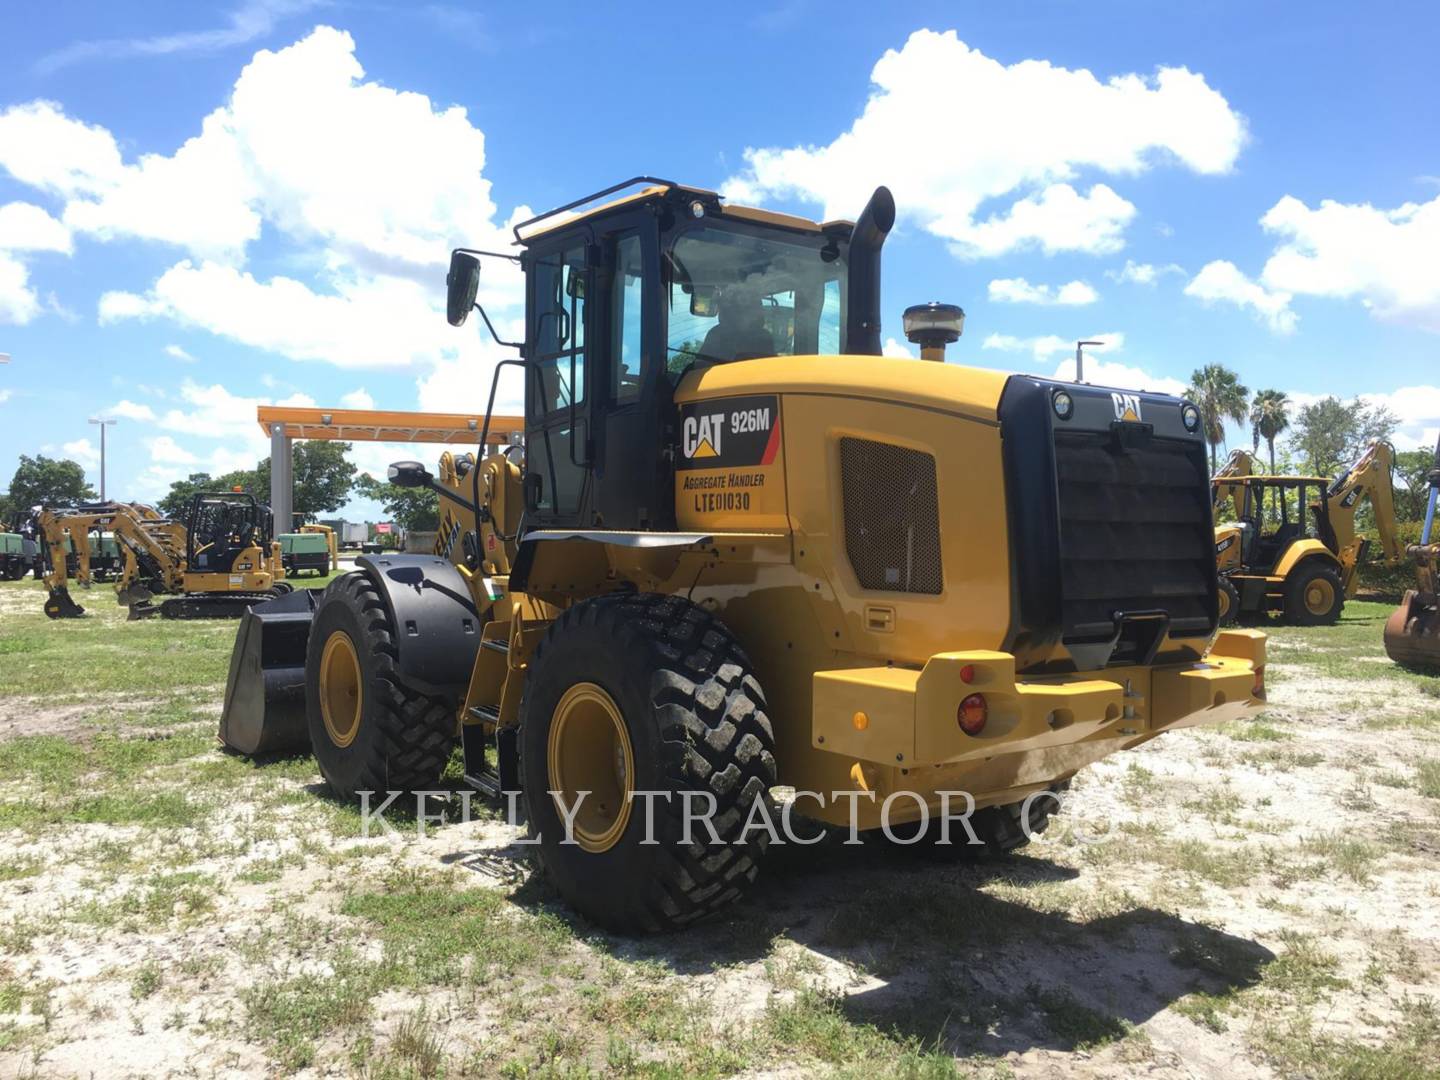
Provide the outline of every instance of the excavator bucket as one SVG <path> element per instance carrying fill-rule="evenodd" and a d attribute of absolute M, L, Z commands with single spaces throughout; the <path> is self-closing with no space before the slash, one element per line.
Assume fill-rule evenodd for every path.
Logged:
<path fill-rule="evenodd" d="M 1390 617 L 1385 625 L 1384 638 L 1386 651 L 1390 658 L 1403 666 L 1422 669 L 1440 670 L 1440 606 L 1434 602 L 1426 603 L 1424 595 L 1414 589 L 1406 593 L 1400 606 Z"/>
<path fill-rule="evenodd" d="M 306 648 L 319 592 L 301 588 L 282 597 L 250 607 L 242 616 L 232 654 L 218 736 L 225 745 L 249 757 L 309 749 L 309 739 L 306 720 L 305 670 Z"/>
<path fill-rule="evenodd" d="M 51 589 L 44 606 L 45 614 L 52 619 L 79 618 L 85 614 L 85 608 L 74 601 L 70 596 L 67 589 L 62 587 L 57 589 Z"/>

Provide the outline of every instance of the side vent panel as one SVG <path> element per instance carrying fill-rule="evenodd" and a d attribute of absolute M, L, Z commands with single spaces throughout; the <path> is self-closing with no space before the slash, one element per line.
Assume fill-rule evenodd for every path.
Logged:
<path fill-rule="evenodd" d="M 868 590 L 939 595 L 943 589 L 943 579 L 935 457 L 928 453 L 865 439 L 844 436 L 840 441 L 840 451 L 845 543 L 849 560 L 862 587 Z"/>

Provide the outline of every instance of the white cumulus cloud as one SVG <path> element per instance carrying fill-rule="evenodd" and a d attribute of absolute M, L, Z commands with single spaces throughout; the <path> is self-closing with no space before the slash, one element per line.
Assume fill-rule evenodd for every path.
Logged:
<path fill-rule="evenodd" d="M 1140 263 L 1127 259 L 1123 267 L 1118 270 L 1113 269 L 1105 271 L 1106 278 L 1118 283 L 1130 283 L 1144 285 L 1155 285 L 1161 277 L 1170 274 L 1184 274 L 1183 268 L 1176 264 L 1157 265 L 1148 263 Z"/>
<path fill-rule="evenodd" d="M 988 299 L 995 302 L 1069 306 L 1083 306 L 1096 302 L 1100 295 L 1086 282 L 1079 280 L 1071 281 L 1057 288 L 1046 284 L 1032 284 L 1024 278 L 991 280 L 988 287 Z"/>
<path fill-rule="evenodd" d="M 1125 335 L 1122 331 L 1097 334 L 1091 334 L 1079 339 L 1061 337 L 1057 335 L 1047 335 L 1024 338 L 1000 333 L 990 333 L 982 343 L 982 349 L 1009 352 L 1030 353 L 1036 361 L 1045 362 L 1058 353 L 1069 352 L 1071 356 L 1071 366 L 1073 371 L 1073 355 L 1077 340 L 1095 341 L 1100 344 L 1085 347 L 1087 356 L 1109 351 L 1114 352 L 1124 348 Z"/>
<path fill-rule="evenodd" d="M 968 255 L 995 254 L 1032 243 L 1050 250 L 1114 251 L 1135 208 L 1108 186 L 1096 183 L 1083 196 L 1071 183 L 1083 170 L 1127 177 L 1161 164 L 1176 164 L 1205 175 L 1228 172 L 1246 140 L 1245 121 L 1201 75 L 1182 67 L 1160 67 L 1153 75 L 1121 74 L 1102 80 L 1087 70 L 1063 68 L 1039 59 L 1006 65 L 967 45 L 953 32 L 915 31 L 900 49 L 889 49 L 872 68 L 870 97 L 851 127 L 826 144 L 746 149 L 746 168 L 723 186 L 726 195 L 745 202 L 777 195 L 821 203 L 828 218 L 856 215 L 877 184 L 891 185 L 901 212 Z M 1011 200 L 1008 207 L 976 220 L 989 200 Z M 954 117 L 953 131 L 937 124 L 936 114 Z"/>
<path fill-rule="evenodd" d="M 1276 333 L 1287 334 L 1294 332 L 1299 318 L 1289 305 L 1292 298 L 1289 292 L 1269 289 L 1264 285 L 1247 277 L 1235 264 L 1226 260 L 1215 260 L 1205 265 L 1201 270 L 1185 287 L 1184 293 L 1208 303 L 1222 302 L 1249 309 Z"/>
<path fill-rule="evenodd" d="M 364 387 L 343 394 L 340 398 L 340 403 L 343 408 L 361 410 L 372 410 L 376 406 L 371 394 Z"/>
<path fill-rule="evenodd" d="M 107 415 L 143 422 L 153 422 L 157 416 L 151 407 L 142 403 L 136 403 L 126 399 L 122 399 L 107 410 Z"/>
<path fill-rule="evenodd" d="M 24 264 L 0 250 L 0 324 L 12 324 L 23 325 L 31 321 L 41 310 L 41 303 L 34 290 L 30 287 L 28 270 Z"/>
<path fill-rule="evenodd" d="M 1269 289 L 1299 295 L 1358 300 L 1378 318 L 1440 332 L 1440 274 L 1436 268 L 1436 253 L 1440 248 L 1440 195 L 1424 204 L 1407 203 L 1393 210 L 1324 200 L 1314 209 L 1295 197 L 1285 196 L 1261 218 L 1262 227 L 1282 240 L 1262 270 L 1261 279 Z"/>
<path fill-rule="evenodd" d="M 108 291 L 97 310 L 103 324 L 133 318 L 163 319 L 287 357 L 353 367 L 436 367 L 445 362 L 469 364 L 471 379 L 488 383 L 477 326 L 454 331 L 443 322 L 444 268 L 450 247 L 463 243 L 493 249 L 508 243 L 484 174 L 485 138 L 461 107 L 437 105 L 425 96 L 367 80 L 348 33 L 322 26 L 286 49 L 258 51 L 240 73 L 227 102 L 202 119 L 198 131 L 172 153 L 150 153 L 128 161 L 115 134 L 67 115 L 56 103 L 38 101 L 0 111 L 0 166 L 19 181 L 64 200 L 61 223 L 73 232 L 109 240 L 142 238 L 182 248 L 189 253 L 144 290 Z M 520 274 L 508 263 L 494 259 L 486 265 L 482 299 L 497 317 L 506 318 L 521 304 Z M 12 321 L 33 317 L 37 302 L 19 272 L 7 266 L 0 273 L 0 311 Z M 290 268 L 284 276 L 263 276 L 248 268 L 248 247 L 264 231 L 275 238 Z"/>
<path fill-rule="evenodd" d="M 195 357 L 193 356 L 182 347 L 176 344 L 166 345 L 164 350 L 167 355 L 182 362 L 191 363 L 195 362 Z"/>
<path fill-rule="evenodd" d="M 16 201 L 0 206 L 0 250 L 17 251 L 36 251 L 69 253 L 73 250 L 70 232 L 63 223 L 50 216 L 43 208 L 30 203 Z"/>

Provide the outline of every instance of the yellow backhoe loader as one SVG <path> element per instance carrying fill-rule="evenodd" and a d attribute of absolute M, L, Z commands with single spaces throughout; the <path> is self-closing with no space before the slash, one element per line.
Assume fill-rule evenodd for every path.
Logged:
<path fill-rule="evenodd" d="M 1440 669 L 1440 539 L 1434 531 L 1437 504 L 1440 500 L 1440 439 L 1437 439 L 1434 466 L 1427 475 L 1430 489 L 1420 542 L 1407 548 L 1407 556 L 1415 562 L 1417 573 L 1417 588 L 1406 592 L 1401 604 L 1387 622 L 1384 633 L 1386 651 L 1393 661 L 1409 667 L 1432 670 Z"/>
<path fill-rule="evenodd" d="M 1359 536 L 1354 521 L 1362 499 L 1370 501 L 1385 558 L 1394 565 L 1403 557 L 1394 511 L 1392 479 L 1393 453 L 1388 443 L 1375 442 L 1337 479 L 1312 476 L 1217 475 L 1212 482 L 1212 500 L 1218 512 L 1238 502 L 1237 520 L 1215 525 L 1215 551 L 1220 579 L 1222 622 L 1231 621 L 1231 614 L 1279 611 L 1287 622 L 1299 625 L 1331 625 L 1339 619 L 1345 600 L 1354 597 L 1358 582 L 1358 569 L 1368 553 L 1369 541 Z"/>
<path fill-rule="evenodd" d="M 475 305 L 481 258 L 516 260 L 526 277 L 526 338 L 500 370 L 518 370 L 526 386 L 523 446 L 485 455 L 494 408 L 487 412 L 479 457 L 446 455 L 434 477 L 417 461 L 392 465 L 391 482 L 440 494 L 437 554 L 363 556 L 317 600 L 299 593 L 250 610 L 238 632 L 221 723 L 222 739 L 247 753 L 310 742 L 324 777 L 340 796 L 433 788 L 458 739 L 468 780 L 483 792 L 520 791 L 540 862 L 566 900 L 599 925 L 626 932 L 676 928 L 725 907 L 755 879 L 765 848 L 778 839 L 771 798 L 793 789 L 780 817 L 892 831 L 938 855 L 964 856 L 1015 849 L 1046 824 L 1059 792 L 1083 766 L 1169 730 L 1252 715 L 1264 700 L 1265 635 L 1255 630 L 1218 631 L 1207 451 L 1197 407 L 1177 398 L 881 355 L 880 249 L 896 213 L 888 190 L 878 189 L 857 222 L 819 222 L 725 203 L 713 193 L 643 176 L 517 226 L 518 255 L 454 251 L 448 281 L 448 321 L 460 326 Z M 933 358 L 960 335 L 960 309 L 928 304 L 906 311 L 906 333 Z M 962 793 L 978 808 L 961 830 Z"/>
<path fill-rule="evenodd" d="M 278 545 L 269 540 L 269 513 L 248 494 L 233 492 L 206 492 L 193 495 L 183 523 L 162 517 L 153 508 L 139 504 L 109 503 L 84 506 L 72 511 L 43 510 L 38 519 L 39 530 L 50 554 L 46 583 L 49 589 L 44 612 L 53 619 L 82 617 L 85 609 L 69 596 L 65 550 L 73 545 L 76 555 L 75 580 L 87 590 L 94 580 L 87 539 L 93 530 L 110 532 L 119 547 L 122 565 L 116 585 L 116 597 L 134 619 L 158 613 L 167 618 L 233 617 L 256 603 L 288 593 Z M 153 602 L 159 594 L 171 594 L 159 604 Z"/>

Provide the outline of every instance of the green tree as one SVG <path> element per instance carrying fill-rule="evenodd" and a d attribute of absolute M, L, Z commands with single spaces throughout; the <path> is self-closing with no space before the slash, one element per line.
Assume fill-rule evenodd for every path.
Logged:
<path fill-rule="evenodd" d="M 68 506 L 97 499 L 96 493 L 86 480 L 83 468 L 73 460 L 51 458 L 41 454 L 33 457 L 21 454 L 18 466 L 11 480 L 8 494 L 0 507 L 0 518 L 24 517 L 33 506 Z"/>
<path fill-rule="evenodd" d="M 294 444 L 292 457 L 294 480 L 293 510 L 307 521 L 314 521 L 319 514 L 337 510 L 347 499 L 354 485 L 355 467 L 345 456 L 352 446 L 349 442 L 303 441 Z M 268 456 L 258 462 L 254 469 L 233 471 L 216 477 L 206 473 L 196 473 L 172 484 L 170 492 L 159 503 L 161 511 L 172 517 L 182 516 L 194 493 L 201 491 L 231 491 L 238 487 L 266 505 L 270 502 L 271 462 Z"/>
<path fill-rule="evenodd" d="M 1201 413 L 1204 432 L 1210 448 L 1212 474 L 1217 469 L 1216 450 L 1224 440 L 1224 422 L 1228 419 L 1240 425 L 1246 421 L 1248 390 L 1239 380 L 1235 372 L 1219 364 L 1209 364 L 1193 372 L 1187 395 L 1195 402 Z"/>
<path fill-rule="evenodd" d="M 429 531 L 438 529 L 439 521 L 438 497 L 434 491 L 424 488 L 405 488 L 378 480 L 368 474 L 361 474 L 355 480 L 354 489 L 364 497 L 380 502 L 393 520 L 407 531 Z"/>
<path fill-rule="evenodd" d="M 1289 427 L 1289 398 L 1283 391 L 1267 389 L 1258 391 L 1251 402 L 1249 420 L 1252 427 L 1252 448 L 1258 453 L 1260 441 L 1264 439 L 1268 447 L 1270 473 L 1275 474 L 1275 439 Z"/>
<path fill-rule="evenodd" d="M 1357 458 L 1370 443 L 1390 439 L 1397 425 L 1396 417 L 1386 407 L 1369 405 L 1359 398 L 1347 403 L 1332 395 L 1301 409 L 1295 421 L 1293 441 L 1305 460 L 1307 469 L 1318 476 L 1330 476 Z"/>
<path fill-rule="evenodd" d="M 1430 488 L 1429 473 L 1437 467 L 1436 452 L 1429 450 L 1416 450 L 1396 453 L 1395 460 L 1396 483 L 1394 487 L 1396 516 L 1401 521 L 1422 521 L 1428 502 Z"/>
<path fill-rule="evenodd" d="M 268 470 L 266 484 L 260 484 L 257 470 L 237 470 L 217 477 L 205 472 L 193 473 L 186 478 L 172 483 L 170 490 L 159 502 L 158 509 L 168 517 L 183 518 L 194 495 L 200 492 L 229 492 L 238 488 L 255 496 L 258 501 L 268 504 Z"/>
<path fill-rule="evenodd" d="M 336 511 L 346 502 L 354 486 L 357 468 L 345 457 L 352 448 L 351 443 L 323 440 L 295 442 L 292 449 L 292 458 L 294 482 L 293 510 L 311 522 L 320 514 Z M 271 461 L 267 457 L 257 464 L 256 479 L 262 493 L 256 495 L 268 504 L 270 497 Z"/>

